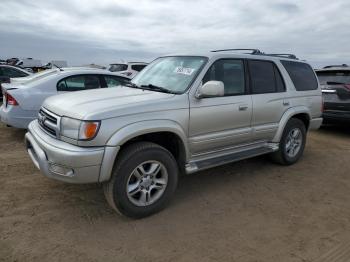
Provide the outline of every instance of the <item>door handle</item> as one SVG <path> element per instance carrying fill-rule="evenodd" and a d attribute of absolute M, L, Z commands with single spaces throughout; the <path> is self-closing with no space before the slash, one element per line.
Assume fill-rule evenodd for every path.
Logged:
<path fill-rule="evenodd" d="M 283 105 L 285 106 L 289 106 L 290 104 L 290 102 L 286 100 L 283 100 Z"/>
<path fill-rule="evenodd" d="M 244 111 L 248 109 L 248 105 L 239 105 L 239 111 Z"/>

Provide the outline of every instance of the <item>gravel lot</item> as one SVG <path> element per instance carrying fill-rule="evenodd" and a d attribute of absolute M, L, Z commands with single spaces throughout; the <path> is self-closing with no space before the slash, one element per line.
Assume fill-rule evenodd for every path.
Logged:
<path fill-rule="evenodd" d="M 350 128 L 328 127 L 309 134 L 304 158 L 295 166 L 285 167 L 271 164 L 264 156 L 224 166 L 181 178 L 176 195 L 168 208 L 160 213 L 142 220 L 131 220 L 114 213 L 105 201 L 100 185 L 69 185 L 44 178 L 35 168 L 24 150 L 23 141 L 24 132 L 0 124 L 0 261 L 240 261 L 277 261 L 281 262 L 296 261 L 350 261 L 350 171 Z"/>

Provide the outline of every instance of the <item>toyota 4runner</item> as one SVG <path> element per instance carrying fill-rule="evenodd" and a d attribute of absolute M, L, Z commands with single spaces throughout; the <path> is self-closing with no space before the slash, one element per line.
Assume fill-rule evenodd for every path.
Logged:
<path fill-rule="evenodd" d="M 292 55 L 265 54 L 256 49 L 248 54 L 242 54 L 233 49 L 214 51 L 198 55 L 173 55 L 161 57 L 155 60 L 135 77 L 130 84 L 113 89 L 83 91 L 55 96 L 46 99 L 40 111 L 38 119 L 31 122 L 25 137 L 27 150 L 35 165 L 45 176 L 70 183 L 103 183 L 105 196 L 112 208 L 127 216 L 138 218 L 150 215 L 160 210 L 168 203 L 176 188 L 179 174 L 184 172 L 188 174 L 231 162 L 269 153 L 274 161 L 283 165 L 292 165 L 300 159 L 304 151 L 307 130 L 320 128 L 322 120 L 322 95 L 316 76 L 311 66 Z"/>

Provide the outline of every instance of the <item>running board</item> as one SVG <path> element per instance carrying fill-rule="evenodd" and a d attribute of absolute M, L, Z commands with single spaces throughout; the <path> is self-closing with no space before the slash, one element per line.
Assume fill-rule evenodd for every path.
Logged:
<path fill-rule="evenodd" d="M 219 156 L 202 160 L 195 161 L 191 161 L 190 163 L 186 165 L 186 173 L 189 174 L 199 171 L 222 165 L 230 163 L 257 156 L 269 153 L 276 151 L 276 148 L 272 147 L 259 147 L 261 148 L 256 148 L 234 153 L 228 154 L 223 156 Z"/>

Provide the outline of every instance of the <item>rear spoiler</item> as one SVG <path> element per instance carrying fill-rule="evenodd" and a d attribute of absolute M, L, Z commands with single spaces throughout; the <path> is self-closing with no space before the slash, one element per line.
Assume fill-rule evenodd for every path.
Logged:
<path fill-rule="evenodd" d="M 1 83 L 3 84 L 0 83 L 0 97 L 2 101 L 3 99 L 3 95 L 4 97 L 5 93 L 8 93 L 8 91 L 18 89 L 14 87 L 10 85 L 12 84 Z"/>
<path fill-rule="evenodd" d="M 2 90 L 6 91 L 18 89 L 16 86 L 10 83 L 2 83 L 1 86 Z"/>

